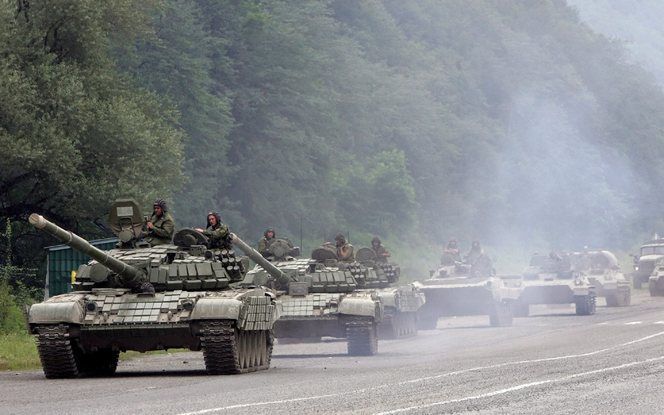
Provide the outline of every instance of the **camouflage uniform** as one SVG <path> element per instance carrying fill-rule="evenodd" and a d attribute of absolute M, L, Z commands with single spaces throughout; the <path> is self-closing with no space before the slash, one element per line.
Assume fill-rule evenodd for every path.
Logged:
<path fill-rule="evenodd" d="M 340 261 L 348 262 L 352 262 L 355 260 L 354 255 L 354 248 L 350 243 L 346 242 L 345 238 L 342 234 L 338 234 L 335 238 L 336 244 L 336 252 L 337 256 Z"/>
<path fill-rule="evenodd" d="M 209 245 L 208 243 L 210 249 L 231 249 L 231 243 L 229 239 L 230 233 L 228 226 L 222 223 L 220 216 L 216 212 L 212 212 L 207 216 L 213 215 L 216 219 L 216 225 L 211 225 L 209 218 L 207 222 L 207 227 L 203 234 L 209 238 Z"/>
<path fill-rule="evenodd" d="M 258 245 L 258 252 L 262 255 L 267 258 L 272 255 L 268 250 L 270 246 L 276 239 L 276 234 L 272 228 L 268 228 L 264 233 L 263 237 L 259 240 Z M 272 232 L 272 237 L 268 239 L 268 233 Z"/>
<path fill-rule="evenodd" d="M 385 263 L 388 262 L 387 258 L 389 254 L 388 250 L 383 246 L 382 245 L 380 240 L 377 236 L 372 239 L 372 249 L 376 255 L 376 261 Z"/>
<path fill-rule="evenodd" d="M 153 223 L 153 228 L 148 230 L 145 239 L 148 242 L 153 246 L 171 243 L 175 227 L 174 220 L 171 214 L 167 211 L 165 202 L 161 201 L 156 201 L 155 204 L 162 207 L 162 214 L 159 218 L 154 212 L 149 221 Z"/>

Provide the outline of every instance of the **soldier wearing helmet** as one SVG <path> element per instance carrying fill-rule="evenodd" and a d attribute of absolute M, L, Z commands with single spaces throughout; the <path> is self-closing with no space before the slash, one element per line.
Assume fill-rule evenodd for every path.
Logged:
<path fill-rule="evenodd" d="M 151 218 L 146 222 L 147 232 L 144 239 L 153 246 L 171 243 L 175 226 L 172 215 L 168 211 L 166 202 L 162 199 L 156 199 L 153 204 L 153 212 Z"/>
<path fill-rule="evenodd" d="M 231 247 L 231 243 L 229 239 L 230 233 L 228 226 L 222 223 L 220 216 L 217 212 L 208 212 L 207 219 L 206 229 L 199 228 L 195 228 L 195 230 L 199 231 L 209 238 L 208 248 L 212 249 L 228 249 Z"/>
<path fill-rule="evenodd" d="M 269 249 L 270 245 L 276 240 L 276 231 L 272 228 L 267 228 L 264 233 L 262 238 L 258 241 L 258 250 L 260 254 L 267 258 L 271 256 Z"/>
<path fill-rule="evenodd" d="M 354 249 L 352 245 L 347 242 L 343 234 L 340 233 L 335 236 L 335 243 L 337 256 L 340 261 L 348 262 L 352 262 L 355 260 L 354 255 Z"/>
<path fill-rule="evenodd" d="M 375 236 L 371 242 L 372 248 L 376 256 L 376 261 L 385 263 L 389 260 L 387 258 L 391 256 L 388 250 L 383 246 L 381 241 L 379 237 Z"/>

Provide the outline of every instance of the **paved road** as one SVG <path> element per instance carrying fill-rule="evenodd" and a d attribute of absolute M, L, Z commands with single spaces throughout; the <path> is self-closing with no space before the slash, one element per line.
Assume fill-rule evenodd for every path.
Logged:
<path fill-rule="evenodd" d="M 46 380 L 40 372 L 0 373 L 0 414 L 245 414 L 265 413 L 276 414 L 348 413 L 387 414 L 454 413 L 626 413 L 661 413 L 664 407 L 664 298 L 651 299 L 644 291 L 633 297 L 634 305 L 627 308 L 598 307 L 596 316 L 576 317 L 572 307 L 534 309 L 537 315 L 516 320 L 513 328 L 488 328 L 488 318 L 476 317 L 439 320 L 438 330 L 426 331 L 413 338 L 380 342 L 380 355 L 372 357 L 346 357 L 344 342 L 277 345 L 270 371 L 237 376 L 205 376 L 200 353 L 180 353 L 146 357 L 121 363 L 116 377 L 104 379 Z"/>

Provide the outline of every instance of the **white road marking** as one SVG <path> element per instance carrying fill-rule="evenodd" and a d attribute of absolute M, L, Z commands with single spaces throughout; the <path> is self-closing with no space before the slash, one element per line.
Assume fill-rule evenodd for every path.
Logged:
<path fill-rule="evenodd" d="M 602 322 L 600 323 L 596 324 L 598 325 L 607 325 L 610 323 L 608 322 Z"/>
<path fill-rule="evenodd" d="M 506 362 L 492 365 L 475 367 L 441 374 L 413 379 L 396 383 L 378 385 L 373 387 L 345 391 L 337 393 L 285 399 L 270 401 L 256 402 L 211 408 L 195 411 L 181 413 L 177 415 L 199 415 L 235 409 L 271 405 L 306 401 L 345 396 L 351 394 L 360 394 L 386 388 L 416 383 L 478 371 L 497 368 L 527 364 L 571 359 L 592 356 L 645 341 L 664 335 L 664 330 L 647 336 L 613 346 L 585 353 L 559 356 L 544 358 Z"/>
<path fill-rule="evenodd" d="M 664 321 L 657 321 L 652 324 L 660 325 L 664 325 Z"/>
<path fill-rule="evenodd" d="M 624 324 L 626 325 L 638 325 L 642 324 L 642 321 L 632 321 L 634 322 L 628 322 Z"/>
<path fill-rule="evenodd" d="M 389 411 L 376 413 L 375 415 L 387 415 L 417 410 L 425 409 L 448 404 L 467 402 L 491 397 L 547 384 L 564 382 L 578 378 L 585 377 L 606 372 L 613 371 L 654 362 L 664 360 L 664 356 L 653 358 L 640 361 L 636 361 L 616 366 L 603 368 L 585 372 L 578 373 L 554 379 L 549 379 L 517 385 L 511 387 L 493 391 L 477 395 L 426 404 L 413 406 Z"/>

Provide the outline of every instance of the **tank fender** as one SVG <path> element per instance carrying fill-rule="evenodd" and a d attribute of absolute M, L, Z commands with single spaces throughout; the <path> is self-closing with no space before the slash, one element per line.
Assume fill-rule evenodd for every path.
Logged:
<path fill-rule="evenodd" d="M 192 311 L 190 319 L 193 320 L 216 319 L 225 319 L 238 320 L 240 315 L 240 311 L 243 305 L 242 301 L 236 299 L 224 298 L 214 298 L 202 298 L 197 301 Z"/>
<path fill-rule="evenodd" d="M 72 301 L 70 302 L 48 302 L 35 304 L 30 307 L 29 314 L 29 324 L 45 324 L 66 323 L 81 324 L 85 315 L 82 304 L 78 301 Z"/>
<path fill-rule="evenodd" d="M 348 315 L 373 317 L 378 319 L 380 316 L 380 311 L 377 310 L 378 306 L 376 302 L 370 298 L 352 297 L 345 297 L 339 304 L 338 309 L 339 313 Z"/>

